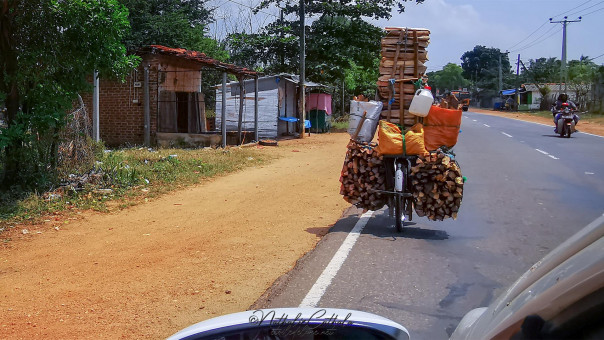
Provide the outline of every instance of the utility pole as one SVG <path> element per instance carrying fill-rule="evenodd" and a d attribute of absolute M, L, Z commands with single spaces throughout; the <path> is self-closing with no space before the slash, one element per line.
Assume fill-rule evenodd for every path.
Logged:
<path fill-rule="evenodd" d="M 500 51 L 498 57 L 499 65 L 498 69 L 499 83 L 499 92 L 501 93 L 502 89 L 503 91 L 502 66 L 501 55 L 505 53 L 506 54 L 510 53 L 507 51 L 503 53 L 501 52 Z"/>
<path fill-rule="evenodd" d="M 519 96 L 518 89 L 520 86 L 519 78 L 520 60 L 520 54 L 518 54 L 517 63 L 516 85 L 515 92 L 515 99 L 517 110 L 515 111 L 518 111 L 519 103 Z"/>
<path fill-rule="evenodd" d="M 558 21 L 552 21 L 552 18 L 549 19 L 551 23 L 562 23 L 563 27 L 562 51 L 561 73 L 560 75 L 561 83 L 564 82 L 564 92 L 566 92 L 567 77 L 566 62 L 567 57 L 566 50 L 566 32 L 567 24 L 573 22 L 578 22 L 582 21 L 580 16 L 577 20 L 567 20 L 568 16 L 564 16 L 564 20 Z M 561 87 L 560 83 L 559 92 Z"/>
<path fill-rule="evenodd" d="M 285 63 L 284 61 L 284 57 L 285 51 L 283 47 L 280 52 L 281 54 L 280 59 L 281 63 L 281 67 L 283 67 Z M 280 9 L 280 24 L 282 27 L 284 19 L 283 14 L 283 9 Z M 280 34 L 281 39 L 283 42 L 284 34 L 284 30 L 282 29 L 280 29 L 281 33 Z"/>
<path fill-rule="evenodd" d="M 300 0 L 300 27 L 301 31 L 300 36 L 300 82 L 301 104 L 301 109 L 300 134 L 300 138 L 304 138 L 305 130 L 305 5 L 304 0 Z"/>

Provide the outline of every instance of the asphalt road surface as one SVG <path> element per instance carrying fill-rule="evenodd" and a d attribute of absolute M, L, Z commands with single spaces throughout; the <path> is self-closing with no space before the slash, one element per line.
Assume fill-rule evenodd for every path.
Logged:
<path fill-rule="evenodd" d="M 414 216 L 413 221 L 406 223 L 404 234 L 397 234 L 386 208 L 361 217 L 361 211 L 351 208 L 314 250 L 299 261 L 295 269 L 280 279 L 253 307 L 258 308 L 309 306 L 345 308 L 371 312 L 391 319 L 407 327 L 413 339 L 447 339 L 466 312 L 488 304 L 532 265 L 564 240 L 604 213 L 604 138 L 578 132 L 569 139 L 557 137 L 553 132 L 554 127 L 468 112 L 464 112 L 462 122 L 462 132 L 454 151 L 463 173 L 468 178 L 458 219 L 436 222 Z"/>

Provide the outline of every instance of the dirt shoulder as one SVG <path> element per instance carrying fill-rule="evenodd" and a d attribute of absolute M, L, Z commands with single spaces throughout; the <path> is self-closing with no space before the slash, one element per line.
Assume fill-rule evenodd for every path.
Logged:
<path fill-rule="evenodd" d="M 470 108 L 470 111 L 482 114 L 485 114 L 497 116 L 514 119 L 544 124 L 551 125 L 553 130 L 554 125 L 552 120 L 550 119 L 530 114 L 530 113 L 505 112 L 472 108 Z M 598 122 L 586 120 L 581 120 L 577 126 L 578 131 L 594 134 L 600 136 L 604 136 L 604 124 Z"/>
<path fill-rule="evenodd" d="M 26 235 L 18 227 L 10 233 L 11 241 L 0 246 L 0 339 L 69 339 L 164 338 L 189 325 L 215 316 L 247 309 L 278 277 L 290 270 L 301 256 L 310 251 L 349 205 L 339 195 L 339 176 L 349 136 L 344 133 L 333 133 L 280 142 L 280 147 L 257 148 L 257 152 L 274 153 L 281 157 L 268 165 L 251 168 L 192 187 L 125 210 L 109 214 L 85 213 L 78 220 L 66 220 L 56 229 L 49 224 L 30 227 Z"/>

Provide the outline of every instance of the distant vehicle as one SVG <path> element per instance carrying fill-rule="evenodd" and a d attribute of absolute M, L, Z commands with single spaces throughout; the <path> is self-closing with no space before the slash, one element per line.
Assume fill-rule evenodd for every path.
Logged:
<path fill-rule="evenodd" d="M 462 109 L 463 111 L 467 111 L 469 107 L 471 95 L 468 91 L 458 90 L 453 90 L 455 91 L 451 91 L 451 94 L 456 96 L 456 97 L 462 105 Z"/>

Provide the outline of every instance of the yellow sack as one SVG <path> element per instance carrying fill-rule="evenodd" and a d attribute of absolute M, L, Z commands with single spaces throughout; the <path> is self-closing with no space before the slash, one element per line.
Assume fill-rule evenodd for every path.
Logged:
<path fill-rule="evenodd" d="M 424 132 L 422 123 L 418 123 L 411 127 L 405 134 L 404 143 L 400 128 L 395 124 L 382 120 L 379 121 L 378 136 L 378 144 L 377 151 L 382 154 L 389 155 L 398 155 L 402 154 L 411 155 L 425 155 L 428 153 L 425 148 L 424 139 Z M 405 148 L 405 152 L 403 152 L 403 144 Z"/>

